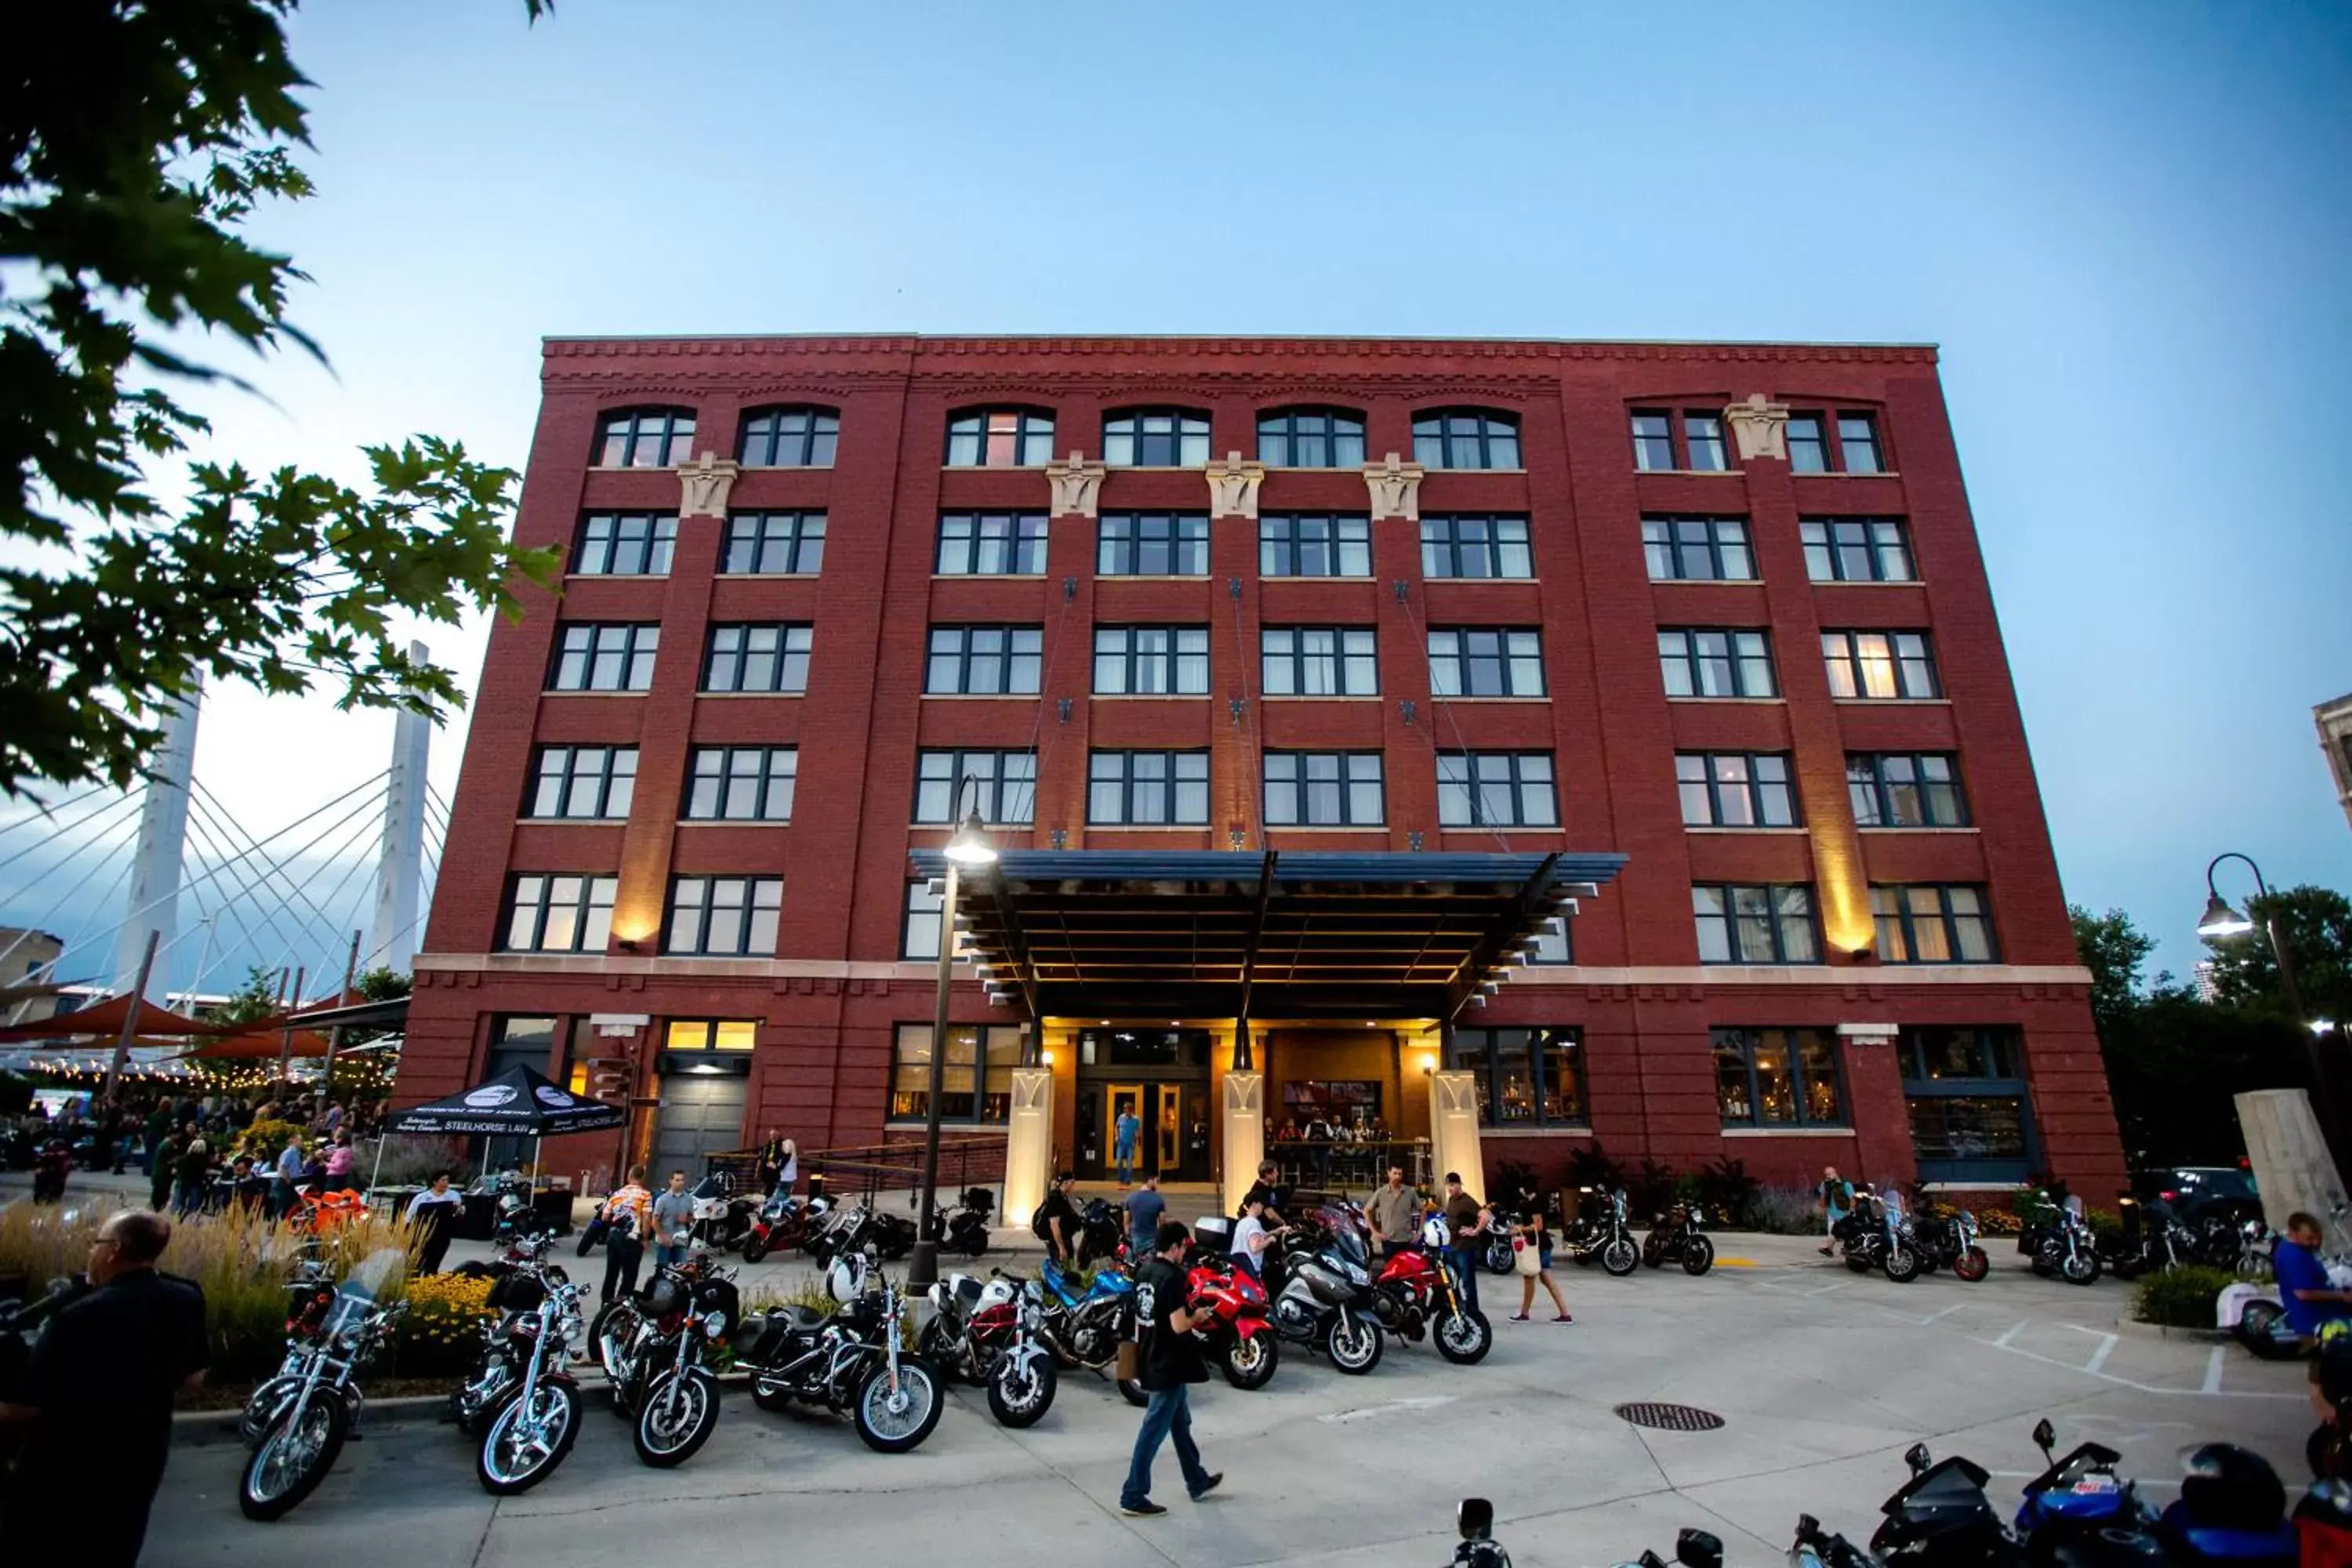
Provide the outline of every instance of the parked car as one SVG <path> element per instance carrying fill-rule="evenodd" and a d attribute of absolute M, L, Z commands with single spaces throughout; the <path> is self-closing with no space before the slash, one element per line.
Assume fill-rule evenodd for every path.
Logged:
<path fill-rule="evenodd" d="M 2158 1198 L 2169 1205 L 2182 1224 L 2200 1228 L 2209 1218 L 2224 1218 L 2233 1226 L 2263 1216 L 2257 1186 L 2251 1171 L 2238 1167 L 2155 1167 L 2141 1173 L 2134 1181 L 2134 1192 L 2144 1199 Z"/>

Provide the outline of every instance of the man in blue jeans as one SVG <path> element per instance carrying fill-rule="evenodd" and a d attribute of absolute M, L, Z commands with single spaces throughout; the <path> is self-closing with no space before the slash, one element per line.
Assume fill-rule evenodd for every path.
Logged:
<path fill-rule="evenodd" d="M 1141 1383 L 1150 1396 L 1120 1499 L 1121 1512 L 1131 1517 L 1156 1517 L 1168 1510 L 1150 1499 L 1151 1465 L 1163 1440 L 1172 1437 L 1190 1497 L 1197 1502 L 1222 1484 L 1222 1474 L 1206 1471 L 1192 1435 L 1189 1410 L 1189 1384 L 1207 1381 L 1207 1368 L 1192 1331 L 1195 1321 L 1187 1309 L 1187 1275 L 1179 1261 L 1190 1235 L 1182 1223 L 1170 1220 L 1158 1226 L 1152 1258 L 1137 1273 L 1136 1289 Z"/>
<path fill-rule="evenodd" d="M 656 1267 L 677 1267 L 687 1259 L 694 1216 L 694 1200 L 687 1189 L 685 1172 L 674 1170 L 669 1175 L 667 1189 L 656 1197 L 651 1207 Z"/>
<path fill-rule="evenodd" d="M 1132 1182 L 1141 1124 L 1131 1101 L 1122 1100 L 1114 1127 L 1114 1150 L 1118 1181 L 1123 1189 Z"/>

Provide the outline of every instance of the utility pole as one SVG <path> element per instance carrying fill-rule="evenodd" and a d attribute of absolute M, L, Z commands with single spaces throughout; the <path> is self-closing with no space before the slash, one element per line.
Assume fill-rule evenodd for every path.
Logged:
<path fill-rule="evenodd" d="M 301 988 L 307 973 L 306 967 L 297 966 L 292 989 L 287 1003 L 287 1015 L 281 1040 L 281 1052 L 278 1079 L 282 1084 L 290 1079 L 290 1059 L 295 1026 L 292 1020 L 292 1012 L 300 1005 Z"/>
<path fill-rule="evenodd" d="M 140 953 L 152 931 L 160 932 L 166 946 L 176 933 L 176 917 L 201 693 L 201 682 L 193 682 L 164 718 L 163 748 L 154 756 L 145 789 L 124 921 L 118 932 L 113 988 L 119 994 L 126 990 L 142 969 Z"/>
<path fill-rule="evenodd" d="M 142 955 L 129 994 L 124 1020 L 110 1066 L 103 1090 L 103 1103 L 111 1104 L 115 1101 L 121 1075 L 124 1069 L 133 1040 L 147 984 L 152 973 L 161 937 L 161 930 L 150 929 Z"/>

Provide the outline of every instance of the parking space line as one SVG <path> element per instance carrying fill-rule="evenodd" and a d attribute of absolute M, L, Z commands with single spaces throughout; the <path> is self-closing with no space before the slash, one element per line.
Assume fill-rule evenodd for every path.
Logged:
<path fill-rule="evenodd" d="M 2200 1392 L 2210 1394 L 2221 1393 L 2227 1346 L 2217 1344 L 2211 1347 Z"/>
<path fill-rule="evenodd" d="M 2099 1374 L 2119 1342 L 2119 1337 L 2112 1332 L 2102 1336 L 2101 1342 L 2083 1370 L 2088 1373 L 2095 1375 Z"/>
<path fill-rule="evenodd" d="M 1918 1319 L 1917 1321 L 1920 1326 L 1926 1326 L 1960 1310 L 1968 1302 L 1956 1302 L 1939 1310 Z"/>
<path fill-rule="evenodd" d="M 2020 1333 L 2031 1325 L 2032 1320 L 2025 1320 L 2018 1322 L 1991 1342 L 1997 1347 L 2005 1349 L 2009 1348 L 2012 1340 Z"/>

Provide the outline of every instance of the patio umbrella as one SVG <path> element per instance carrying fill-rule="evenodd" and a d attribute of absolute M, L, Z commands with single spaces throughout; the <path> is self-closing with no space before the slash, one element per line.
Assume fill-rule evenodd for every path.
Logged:
<path fill-rule="evenodd" d="M 539 1164 L 539 1145 L 547 1135 L 606 1130 L 626 1125 L 627 1111 L 602 1101 L 573 1096 L 529 1067 L 518 1064 L 460 1093 L 389 1115 L 383 1124 L 383 1133 L 478 1134 L 531 1137 L 534 1141 L 534 1173 Z M 383 1140 L 379 1138 L 376 1169 L 380 1173 Z"/>
<path fill-rule="evenodd" d="M 0 1027 L 0 1043 L 75 1037 L 120 1037 L 133 999 L 127 994 L 108 997 L 89 1006 L 56 1016 Z M 207 1032 L 208 1026 L 199 1021 L 142 1000 L 137 1001 L 136 1035 L 185 1037 Z"/>
<path fill-rule="evenodd" d="M 272 1032 L 247 1031 L 211 1039 L 182 1053 L 183 1058 L 218 1060 L 277 1059 L 287 1047 L 284 1029 Z M 315 1032 L 299 1029 L 292 1032 L 291 1056 L 309 1058 L 324 1057 L 329 1051 L 329 1040 Z"/>

